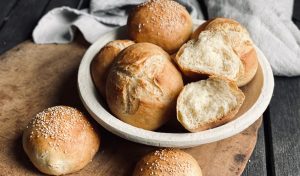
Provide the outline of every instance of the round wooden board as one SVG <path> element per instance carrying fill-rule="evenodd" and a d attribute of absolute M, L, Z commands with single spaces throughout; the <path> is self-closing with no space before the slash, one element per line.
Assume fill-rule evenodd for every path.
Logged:
<path fill-rule="evenodd" d="M 1 175 L 40 175 L 41 173 L 32 165 L 22 149 L 22 144 L 21 140 L 22 132 L 31 118 L 38 112 L 48 107 L 56 105 L 67 105 L 75 107 L 82 110 L 87 114 L 82 105 L 79 98 L 76 85 L 77 71 L 80 61 L 87 47 L 83 42 L 74 42 L 70 44 L 58 45 L 37 45 L 27 41 L 0 56 L 0 165 Z M 240 175 L 243 171 L 255 146 L 257 138 L 257 131 L 261 124 L 261 117 L 257 122 L 241 133 L 221 141 L 203 145 L 185 150 L 196 158 L 203 171 L 204 176 L 215 175 L 222 173 L 223 176 Z M 90 120 L 101 135 L 101 148 L 91 163 L 87 165 L 84 169 L 73 175 L 112 175 L 114 176 L 131 175 L 133 168 L 138 159 L 148 152 L 155 148 L 130 142 L 111 134 L 102 128 L 90 117 Z"/>

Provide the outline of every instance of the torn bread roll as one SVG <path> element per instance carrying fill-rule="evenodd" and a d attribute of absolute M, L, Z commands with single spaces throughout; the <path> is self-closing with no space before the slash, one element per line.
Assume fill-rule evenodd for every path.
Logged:
<path fill-rule="evenodd" d="M 149 130 L 155 130 L 165 123 L 170 117 L 175 116 L 176 99 L 178 95 L 183 87 L 183 82 L 181 74 L 172 63 L 170 60 L 170 56 L 162 48 L 150 43 L 138 43 L 128 47 L 120 53 L 110 69 L 106 84 L 106 99 L 109 107 L 113 114 L 121 120 L 136 127 L 137 127 Z"/>
<path fill-rule="evenodd" d="M 161 149 L 151 152 L 143 157 L 137 164 L 134 170 L 133 176 L 149 176 L 153 175 L 164 176 L 202 176 L 202 172 L 200 166 L 199 166 L 197 161 L 189 154 L 183 151 L 178 149 L 174 149 L 170 148 L 171 149 Z"/>
<path fill-rule="evenodd" d="M 218 77 L 210 77 L 209 79 L 191 83 L 185 86 L 181 92 L 177 100 L 177 118 L 180 123 L 189 131 L 194 132 L 202 131 L 219 126 L 233 119 L 243 103 L 245 97 L 242 91 L 238 87 L 235 82 L 225 79 Z"/>
<path fill-rule="evenodd" d="M 175 1 L 169 0 L 150 0 L 138 6 L 129 14 L 127 25 L 130 38 L 136 42 L 147 42 L 155 44 L 161 47 L 166 51 L 171 54 L 177 51 L 189 38 L 192 33 L 192 21 L 191 17 L 185 7 L 181 5 Z"/>
<path fill-rule="evenodd" d="M 23 134 L 23 147 L 27 155 L 31 161 L 41 172 L 52 175 L 62 175 L 72 173 L 78 171 L 87 165 L 93 158 L 99 148 L 100 142 L 100 138 L 87 119 L 81 112 L 74 108 L 65 106 L 56 106 L 47 109 L 37 114 L 28 125 Z"/>
<path fill-rule="evenodd" d="M 175 61 L 184 74 L 189 77 L 196 77 L 204 75 L 212 76 L 219 76 L 224 77 L 228 79 L 236 81 L 244 72 L 244 67 L 242 62 L 225 40 L 223 40 L 223 35 L 212 31 L 203 31 L 197 40 L 193 39 L 184 44 L 178 52 L 175 58 Z"/>
<path fill-rule="evenodd" d="M 241 56 L 247 53 L 251 50 L 255 48 L 253 48 L 253 43 L 248 32 L 246 28 L 236 21 L 232 19 L 224 18 L 216 18 L 208 21 L 198 27 L 194 33 L 193 32 L 192 38 L 197 39 L 202 31 L 210 30 L 211 31 L 217 32 L 223 34 L 223 35 L 228 42 L 229 44 L 238 55 Z"/>
<path fill-rule="evenodd" d="M 99 93 L 104 97 L 105 97 L 105 87 L 107 75 L 110 67 L 113 61 L 120 52 L 125 48 L 133 44 L 134 44 L 134 42 L 130 40 L 115 40 L 108 43 L 104 46 L 103 46 L 99 52 L 94 58 L 91 64 L 91 73 L 93 81 Z"/>
<path fill-rule="evenodd" d="M 239 87 L 243 86 L 250 82 L 254 77 L 258 67 L 258 61 L 253 43 L 247 30 L 235 20 L 223 18 L 217 18 L 208 21 L 199 26 L 193 34 L 191 40 L 180 49 L 176 57 L 176 62 L 186 75 L 194 77 L 200 74 L 223 76 L 231 80 L 237 81 Z M 240 58 L 240 65 L 237 70 L 237 60 L 234 65 L 228 65 L 237 58 Z M 192 61 L 180 61 L 186 57 L 190 57 Z M 225 74 L 231 72 L 234 74 Z M 193 65 L 194 62 L 197 65 Z"/>

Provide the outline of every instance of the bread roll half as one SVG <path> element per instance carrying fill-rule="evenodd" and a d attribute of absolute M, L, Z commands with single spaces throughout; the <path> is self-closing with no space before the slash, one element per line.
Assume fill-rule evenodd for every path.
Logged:
<path fill-rule="evenodd" d="M 185 86 L 181 92 L 177 100 L 177 118 L 180 123 L 188 130 L 192 132 L 196 132 L 216 127 L 225 123 L 229 121 L 233 118 L 240 108 L 244 101 L 245 97 L 242 91 L 237 87 L 236 83 L 228 80 L 217 77 L 210 77 L 209 79 L 191 83 Z"/>
<path fill-rule="evenodd" d="M 134 171 L 133 176 L 152 176 L 150 175 L 157 176 L 202 176 L 202 172 L 200 167 L 199 166 L 197 161 L 189 154 L 181 150 L 177 149 L 159 149 L 148 154 L 141 159 L 137 164 Z"/>
<path fill-rule="evenodd" d="M 219 33 L 223 37 L 219 39 L 225 40 L 225 44 L 232 48 L 234 52 L 241 60 L 244 68 L 242 72 L 239 76 L 237 80 L 236 80 L 239 87 L 243 86 L 252 80 L 256 73 L 258 66 L 258 61 L 254 45 L 246 28 L 236 21 L 232 19 L 222 18 L 216 18 L 208 21 L 199 26 L 196 30 L 192 35 L 192 39 L 197 40 L 202 37 L 201 32 L 211 31 L 213 33 Z"/>
<path fill-rule="evenodd" d="M 253 49 L 253 43 L 247 30 L 247 29 L 238 22 L 232 19 L 224 18 L 216 18 L 210 20 L 203 24 L 199 26 L 193 34 L 192 37 L 195 39 L 197 39 L 202 31 L 210 30 L 211 31 L 217 32 L 223 34 L 223 35 L 235 52 L 240 56 L 241 56 L 247 53 L 251 50 Z"/>
<path fill-rule="evenodd" d="M 237 81 L 240 76 L 244 74 L 244 67 L 242 62 L 225 39 L 221 33 L 217 33 L 213 31 L 204 31 L 199 34 L 198 40 L 194 39 L 191 40 L 181 47 L 176 56 L 175 61 L 178 65 L 184 74 L 189 77 L 196 77 L 199 75 L 206 75 L 211 76 L 211 75 L 223 77 L 235 81 Z"/>
<path fill-rule="evenodd" d="M 105 87 L 107 75 L 110 67 L 112 63 L 118 54 L 125 48 L 133 44 L 134 44 L 134 42 L 130 40 L 115 40 L 108 43 L 104 46 L 103 46 L 99 52 L 94 58 L 91 64 L 91 74 L 95 85 L 97 89 L 104 98 L 105 96 Z"/>
<path fill-rule="evenodd" d="M 166 122 L 170 117 L 175 116 L 176 99 L 178 95 L 183 87 L 183 81 L 180 73 L 172 63 L 168 54 L 162 49 L 154 44 L 146 43 L 137 43 L 123 50 L 118 56 L 111 68 L 107 78 L 106 87 L 107 102 L 110 109 L 120 120 L 137 127 L 149 130 L 155 130 Z"/>

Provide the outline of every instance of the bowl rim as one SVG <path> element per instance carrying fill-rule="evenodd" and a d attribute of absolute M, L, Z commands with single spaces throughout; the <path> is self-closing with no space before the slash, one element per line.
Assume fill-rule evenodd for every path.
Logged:
<path fill-rule="evenodd" d="M 255 122 L 263 113 L 269 104 L 273 93 L 274 85 L 274 79 L 271 67 L 265 56 L 259 48 L 255 46 L 258 57 L 259 64 L 261 65 L 263 78 L 263 84 L 260 95 L 252 107 L 239 117 L 221 126 L 200 132 L 190 133 L 191 132 L 183 133 L 171 133 L 150 131 L 135 127 L 124 122 L 115 117 L 106 110 L 98 101 L 96 89 L 93 83 L 90 72 L 90 64 L 93 58 L 103 45 L 103 41 L 107 38 L 109 38 L 113 35 L 116 36 L 116 31 L 121 28 L 117 28 L 112 31 L 107 33 L 101 37 L 88 48 L 83 57 L 79 66 L 77 84 L 80 98 L 84 106 L 92 117 L 103 127 L 107 130 L 116 135 L 131 141 L 153 146 L 168 147 L 175 147 L 182 148 L 191 147 L 224 139 L 241 132 Z M 200 25 L 206 21 L 201 20 L 193 20 L 194 25 Z"/>

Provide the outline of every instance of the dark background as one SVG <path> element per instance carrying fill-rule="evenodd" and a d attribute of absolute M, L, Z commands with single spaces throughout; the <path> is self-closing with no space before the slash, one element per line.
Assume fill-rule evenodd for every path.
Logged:
<path fill-rule="evenodd" d="M 268 109 L 264 114 L 264 121 L 259 133 L 257 145 L 251 158 L 243 174 L 245 176 L 251 176 L 272 175 L 283 176 L 287 175 L 300 176 L 300 77 L 294 77 L 290 78 L 284 77 L 275 77 L 275 86 L 274 95 Z M 41 17 L 50 10 L 56 7 L 63 6 L 68 6 L 79 9 L 88 7 L 90 0 L 0 0 L 0 54 L 1 54 L 25 40 L 31 39 L 31 34 L 33 29 Z M 293 19 L 294 23 L 300 28 L 300 0 L 295 0 Z M 204 3 L 200 0 L 199 2 L 203 7 Z"/>

